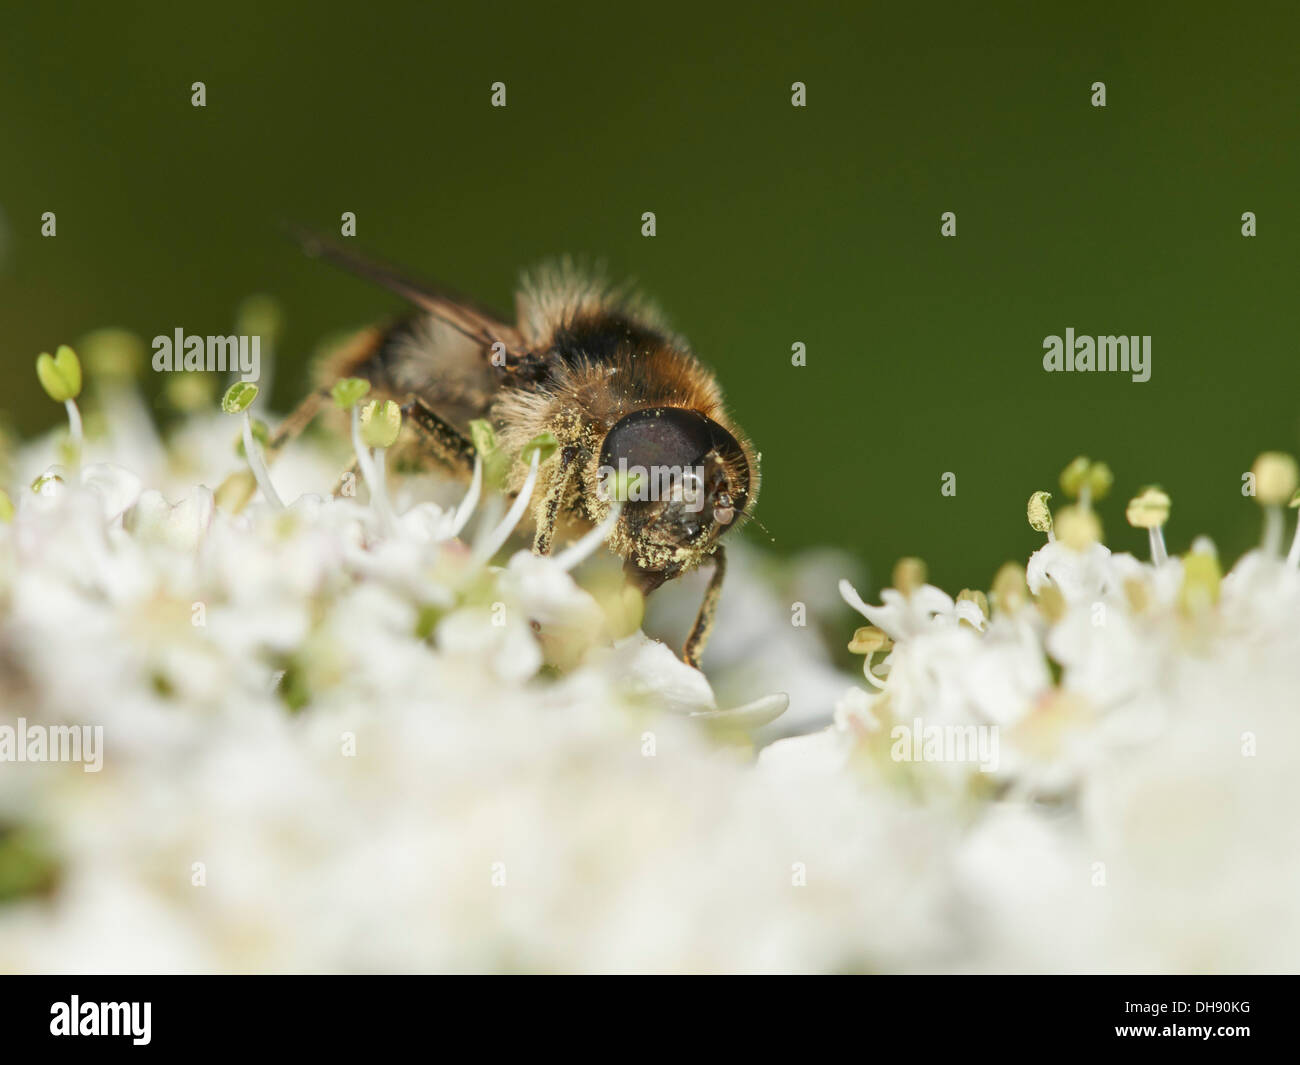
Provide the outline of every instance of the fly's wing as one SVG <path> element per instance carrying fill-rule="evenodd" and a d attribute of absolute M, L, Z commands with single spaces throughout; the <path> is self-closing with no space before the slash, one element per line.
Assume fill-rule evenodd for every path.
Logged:
<path fill-rule="evenodd" d="M 374 261 L 342 248 L 309 231 L 290 229 L 308 256 L 322 259 L 389 289 L 439 322 L 480 346 L 485 359 L 491 359 L 494 350 L 503 357 L 493 361 L 493 365 L 504 363 L 503 369 L 525 357 L 524 344 L 517 328 L 502 321 L 500 316 L 488 311 L 442 287 L 415 280 L 396 268 Z"/>
<path fill-rule="evenodd" d="M 308 255 L 322 259 L 395 292 L 415 307 L 416 311 L 391 324 L 361 331 L 328 354 L 318 370 L 319 385 L 327 391 L 339 378 L 357 376 L 370 381 L 376 392 L 402 402 L 415 394 L 449 422 L 465 433 L 471 420 L 487 416 L 495 394 L 514 377 L 524 360 L 518 329 L 501 321 L 500 317 L 442 288 L 415 280 L 398 270 L 346 250 L 314 234 L 294 229 L 293 234 Z"/>

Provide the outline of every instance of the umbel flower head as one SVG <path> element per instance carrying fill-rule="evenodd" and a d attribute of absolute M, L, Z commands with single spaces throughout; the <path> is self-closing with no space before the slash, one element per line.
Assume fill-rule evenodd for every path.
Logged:
<path fill-rule="evenodd" d="M 916 585 L 917 562 L 871 607 L 845 582 L 842 596 L 872 624 L 855 635 L 849 649 L 865 655 L 868 686 L 846 694 L 828 731 L 778 742 L 763 751 L 759 764 L 801 778 L 835 776 L 891 792 L 926 809 L 945 808 L 969 830 L 957 853 L 962 875 L 990 923 L 980 929 L 987 965 L 1020 969 L 1265 969 L 1292 967 L 1300 949 L 1300 923 L 1245 916 L 1288 911 L 1300 885 L 1294 810 L 1300 798 L 1293 762 L 1300 731 L 1294 708 L 1300 677 L 1300 549 L 1284 562 L 1272 543 L 1276 529 L 1266 521 L 1264 546 L 1243 556 L 1225 577 L 1213 545 L 1201 538 L 1181 557 L 1168 556 L 1162 532 L 1172 510 L 1169 495 L 1157 487 L 1142 489 L 1125 508 L 1129 523 L 1150 533 L 1149 561 L 1106 549 L 1092 505 L 1114 483 L 1110 471 L 1080 458 L 1062 473 L 1062 489 L 1076 501 L 1052 516 L 1047 492 L 1034 492 L 1026 508 L 1030 526 L 1048 537 L 1024 567 L 1007 562 L 986 595 L 966 589 L 956 601 L 929 584 Z M 1296 492 L 1288 463 L 1265 455 L 1255 468 L 1266 513 Z"/>
<path fill-rule="evenodd" d="M 486 424 L 474 427 L 479 458 L 468 490 L 387 469 L 402 411 L 373 404 L 364 382 L 340 382 L 333 399 L 351 424 L 351 456 L 304 439 L 266 466 L 270 438 L 253 421 L 257 390 L 241 383 L 198 412 L 189 394 L 166 434 L 153 427 L 130 388 L 131 359 L 87 358 L 112 368 L 112 388 L 87 380 L 93 414 L 73 465 L 58 433 L 16 453 L 0 502 L 0 968 L 8 970 L 249 971 L 453 970 L 596 971 L 1274 970 L 1292 965 L 1300 939 L 1293 902 L 1300 882 L 1294 696 L 1300 676 L 1300 563 L 1269 544 L 1224 571 L 1209 542 L 1166 556 L 1167 494 L 1140 490 L 1126 513 L 1151 539 L 1149 561 L 1107 549 L 1094 507 L 1115 482 L 1105 465 L 1081 460 L 1062 477 L 1063 508 L 1037 491 L 1025 511 L 1043 546 L 954 597 L 931 584 L 921 559 L 900 560 L 877 606 L 840 587 L 866 623 L 844 635 L 863 667 L 819 728 L 754 749 L 783 722 L 784 696 L 718 702 L 707 678 L 640 632 L 640 602 L 601 578 L 598 552 L 610 522 L 545 558 L 508 548 L 553 441 L 539 436 L 512 472 Z M 782 620 L 780 642 L 735 652 L 751 672 L 797 661 L 810 637 Z M 766 590 L 752 572 L 736 583 L 744 630 Z M 1261 468 L 1266 526 L 1285 488 Z M 136 350 L 118 333 L 81 346 L 88 352 Z M 512 502 L 497 491 L 507 477 L 524 487 Z M 55 357 L 55 399 L 71 384 Z"/>

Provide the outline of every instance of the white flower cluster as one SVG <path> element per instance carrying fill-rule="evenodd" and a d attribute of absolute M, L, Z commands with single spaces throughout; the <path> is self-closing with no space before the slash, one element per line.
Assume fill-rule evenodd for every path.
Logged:
<path fill-rule="evenodd" d="M 1266 531 L 1266 548 L 1248 553 L 1222 579 L 1213 546 L 1203 539 L 1183 558 L 1165 556 L 1161 538 L 1149 563 L 1097 543 L 1085 492 L 1082 506 L 1062 512 L 1062 540 L 1053 536 L 1022 568 L 1008 564 L 994 583 L 992 617 L 983 593 L 965 593 L 956 601 L 902 564 L 880 607 L 867 606 L 846 582 L 843 597 L 870 621 L 850 647 L 864 653 L 869 690 L 857 689 L 841 700 L 829 730 L 773 744 L 762 752 L 759 765 L 801 779 L 848 775 L 887 791 L 909 794 L 929 809 L 947 808 L 965 827 L 950 870 L 973 938 L 960 969 L 1052 971 L 1296 971 L 1300 963 L 1300 775 L 1300 573 Z M 1293 473 L 1275 499 L 1260 500 L 1274 509 L 1296 490 Z M 954 736 L 967 744 L 954 750 L 943 741 Z M 992 764 L 981 744 L 991 738 Z"/>
<path fill-rule="evenodd" d="M 0 531 L 0 734 L 66 726 L 103 728 L 102 767 L 8 757 L 0 763 L 0 971 L 764 970 L 902 966 L 920 943 L 935 945 L 947 903 L 937 861 L 946 825 L 901 800 L 857 811 L 840 780 L 797 791 L 753 771 L 749 734 L 785 708 L 780 695 L 720 711 L 705 677 L 638 632 L 620 635 L 619 602 L 587 592 L 567 571 L 580 559 L 515 553 L 504 566 L 490 565 L 478 545 L 501 535 L 489 513 L 469 543 L 447 536 L 466 516 L 456 508 L 398 497 L 399 529 L 359 499 L 300 495 L 285 509 L 260 500 L 232 516 L 201 486 L 177 493 L 174 470 L 216 485 L 236 466 L 231 419 L 186 423 L 164 449 L 134 415 L 110 411 L 106 436 L 85 441 L 84 465 L 46 467 L 55 449 L 48 441 L 20 456 L 16 511 Z M 279 487 L 333 484 L 339 467 L 305 443 L 274 470 Z M 888 877 L 877 867 L 880 854 L 898 854 Z"/>
<path fill-rule="evenodd" d="M 706 678 L 639 633 L 620 593 L 601 594 L 570 574 L 599 538 L 545 560 L 523 551 L 491 564 L 514 519 L 490 514 L 497 498 L 440 504 L 405 477 L 393 505 L 321 496 L 339 468 L 317 445 L 296 445 L 273 470 L 287 508 L 265 498 L 231 514 L 207 490 L 236 468 L 230 419 L 192 418 L 163 445 L 125 393 L 69 463 L 54 468 L 48 440 L 19 457 L 9 519 L 0 523 L 0 737 L 65 726 L 103 728 L 102 767 L 13 757 L 0 761 L 0 971 L 702 971 L 1294 969 L 1300 956 L 1296 691 L 1300 691 L 1300 576 L 1273 548 L 1249 555 L 1222 581 L 1209 551 L 1147 564 L 1065 531 L 992 589 L 953 600 L 904 565 L 878 608 L 844 592 L 873 625 L 855 636 L 870 689 L 850 689 L 828 729 L 754 748 L 786 703 L 774 695 L 721 711 Z M 747 604 L 752 673 L 788 661 L 815 703 L 837 674 L 800 628 L 754 621 L 766 608 L 758 578 L 742 570 L 728 593 Z M 897 729 L 994 730 L 982 764 Z M 743 661 L 723 630 L 722 660 Z"/>

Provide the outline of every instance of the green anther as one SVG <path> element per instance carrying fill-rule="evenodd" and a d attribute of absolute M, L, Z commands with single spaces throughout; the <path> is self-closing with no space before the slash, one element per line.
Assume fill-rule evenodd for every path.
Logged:
<path fill-rule="evenodd" d="M 85 335 L 78 343 L 78 348 L 84 353 L 86 365 L 94 376 L 111 379 L 128 380 L 136 377 L 145 361 L 145 344 L 136 334 L 124 329 L 110 327 L 95 330 Z"/>
<path fill-rule="evenodd" d="M 1169 518 L 1171 503 L 1170 497 L 1158 487 L 1152 486 L 1145 489 L 1136 497 L 1130 501 L 1126 509 L 1126 519 L 1133 527 L 1149 529 L 1163 526 Z"/>
<path fill-rule="evenodd" d="M 82 385 L 82 373 L 79 360 L 72 348 L 66 345 L 59 345 L 54 356 L 44 353 L 38 356 L 36 367 L 39 380 L 46 393 L 57 402 L 63 403 L 76 398 L 80 393 Z"/>
<path fill-rule="evenodd" d="M 907 596 L 925 584 L 927 577 L 927 568 L 923 560 L 913 557 L 899 558 L 892 571 L 892 586 Z"/>
<path fill-rule="evenodd" d="M 225 413 L 232 414 L 244 413 L 258 395 L 258 386 L 250 382 L 238 381 L 231 385 L 227 390 L 222 399 L 222 409 Z"/>
<path fill-rule="evenodd" d="M 279 303 L 271 297 L 263 294 L 255 294 L 242 301 L 236 312 L 236 329 L 238 333 L 248 337 L 259 336 L 268 347 L 274 346 L 283 328 L 283 314 Z"/>
<path fill-rule="evenodd" d="M 1072 505 L 1061 510 L 1056 517 L 1056 533 L 1059 540 L 1066 546 L 1076 551 L 1083 551 L 1101 540 L 1102 532 L 1100 521 L 1094 511 L 1081 505 Z"/>
<path fill-rule="evenodd" d="M 1046 533 L 1052 529 L 1052 515 L 1047 503 L 1052 497 L 1051 492 L 1039 491 L 1032 494 L 1027 504 L 1027 515 L 1030 526 L 1038 532 Z"/>
<path fill-rule="evenodd" d="M 892 641 L 884 631 L 875 626 L 863 626 L 856 630 L 852 639 L 848 645 L 848 650 L 855 654 L 871 654 L 892 649 L 893 645 Z"/>
<path fill-rule="evenodd" d="M 1297 489 L 1298 473 L 1296 461 L 1292 456 L 1279 452 L 1264 452 L 1257 458 L 1252 468 L 1256 484 L 1256 496 L 1259 503 L 1268 505 L 1288 503 Z"/>
<path fill-rule="evenodd" d="M 1090 461 L 1086 457 L 1080 456 L 1073 460 L 1062 472 L 1060 476 L 1060 486 L 1067 496 L 1071 498 L 1078 498 L 1086 482 L 1091 465 Z"/>
<path fill-rule="evenodd" d="M 374 448 L 388 448 L 396 441 L 401 429 L 401 410 L 393 400 L 382 401 L 372 401 L 362 411 L 360 422 L 361 437 L 366 446 Z"/>
<path fill-rule="evenodd" d="M 353 377 L 343 379 L 335 383 L 330 393 L 337 407 L 342 410 L 349 410 L 369 393 L 371 387 L 370 382 L 360 378 Z"/>
<path fill-rule="evenodd" d="M 1104 498 L 1109 492 L 1113 484 L 1114 479 L 1113 474 L 1108 465 L 1102 461 L 1090 466 L 1086 478 L 1086 483 L 1090 491 L 1091 497 L 1094 501 Z"/>

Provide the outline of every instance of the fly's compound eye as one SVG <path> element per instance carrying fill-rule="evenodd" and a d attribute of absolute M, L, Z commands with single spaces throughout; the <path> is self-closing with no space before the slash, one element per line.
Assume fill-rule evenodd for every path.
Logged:
<path fill-rule="evenodd" d="M 724 515 L 730 509 L 732 519 L 748 494 L 749 472 L 744 453 L 734 436 L 718 423 L 693 409 L 666 407 L 637 410 L 623 417 L 608 431 L 600 453 L 602 475 L 637 477 L 642 485 L 673 485 L 687 504 L 703 505 L 707 496 L 716 513 L 720 505 Z M 727 466 L 736 472 L 736 483 L 718 483 L 720 467 Z"/>

